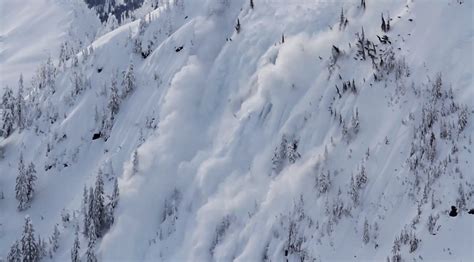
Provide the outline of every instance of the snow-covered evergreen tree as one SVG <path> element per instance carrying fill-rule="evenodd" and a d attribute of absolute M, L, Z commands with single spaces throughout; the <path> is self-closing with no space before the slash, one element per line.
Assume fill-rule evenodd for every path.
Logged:
<path fill-rule="evenodd" d="M 71 249 L 71 262 L 80 262 L 79 252 L 80 250 L 80 245 L 78 233 L 78 230 L 76 230 L 73 245 Z"/>
<path fill-rule="evenodd" d="M 18 206 L 18 210 L 22 211 L 23 210 L 27 209 L 29 207 L 30 199 L 29 197 L 30 193 L 29 194 L 28 176 L 27 171 L 25 167 L 23 158 L 23 154 L 21 153 L 19 158 L 18 169 L 18 174 L 16 180 L 16 184 L 15 188 L 16 194 L 16 199 L 19 201 Z"/>
<path fill-rule="evenodd" d="M 47 255 L 47 244 L 38 234 L 38 243 L 37 243 L 39 258 L 40 260 L 46 257 Z"/>
<path fill-rule="evenodd" d="M 21 262 L 22 260 L 22 254 L 20 246 L 20 243 L 17 239 L 11 247 L 9 252 L 7 256 L 7 261 L 10 262 Z"/>
<path fill-rule="evenodd" d="M 1 135 L 5 138 L 7 137 L 13 132 L 15 123 L 15 100 L 12 89 L 7 86 L 2 97 L 1 106 L 0 104 L 1 114 L 0 120 L 1 122 L 0 131 L 0 135 Z"/>
<path fill-rule="evenodd" d="M 114 119 L 116 114 L 118 113 L 121 99 L 120 100 L 119 90 L 117 86 L 117 81 L 114 79 L 112 79 L 110 93 L 107 107 L 109 110 L 109 115 L 112 120 Z"/>
<path fill-rule="evenodd" d="M 370 240 L 370 236 L 368 220 L 366 218 L 364 222 L 363 235 L 363 240 L 364 244 L 368 244 Z"/>
<path fill-rule="evenodd" d="M 134 174 L 138 173 L 139 161 L 138 153 L 136 149 L 133 153 L 132 158 L 132 170 L 133 174 Z"/>
<path fill-rule="evenodd" d="M 25 262 L 35 262 L 39 261 L 39 254 L 36 240 L 34 235 L 35 231 L 32 224 L 31 220 L 29 216 L 25 217 L 25 221 L 22 238 L 21 239 L 21 250 L 23 257 L 22 261 Z"/>
<path fill-rule="evenodd" d="M 25 125 L 25 117 L 26 107 L 24 99 L 24 88 L 23 75 L 21 74 L 19 79 L 18 86 L 17 96 L 15 100 L 16 104 L 15 105 L 15 112 L 16 122 L 17 126 L 20 131 L 24 129 Z"/>
<path fill-rule="evenodd" d="M 92 216 L 92 220 L 94 224 L 97 233 L 97 237 L 101 237 L 103 233 L 104 229 L 104 224 L 106 212 L 105 213 L 104 192 L 104 183 L 102 177 L 103 176 L 99 173 L 97 176 L 95 184 L 94 195 L 94 199 L 93 204 L 94 204 Z"/>
<path fill-rule="evenodd" d="M 26 171 L 27 183 L 27 193 L 28 201 L 31 202 L 34 197 L 35 189 L 35 182 L 37 179 L 35 166 L 33 162 L 30 162 Z"/>
<path fill-rule="evenodd" d="M 119 199 L 120 196 L 118 184 L 118 180 L 116 177 L 114 180 L 114 184 L 112 196 L 110 201 L 111 203 L 112 208 L 115 208 L 117 206 Z"/>
<path fill-rule="evenodd" d="M 86 261 L 89 262 L 97 262 L 97 257 L 96 257 L 94 249 L 95 249 L 95 240 L 89 240 L 88 247 L 86 253 Z"/>
<path fill-rule="evenodd" d="M 134 68 L 133 63 L 130 63 L 126 71 L 123 72 L 123 78 L 121 83 L 122 89 L 122 98 L 125 98 L 132 93 L 136 86 L 136 81 L 134 73 Z"/>
<path fill-rule="evenodd" d="M 86 230 L 88 234 L 87 235 L 89 238 L 93 236 L 94 238 L 97 236 L 97 232 L 95 227 L 94 218 L 93 219 L 95 201 L 94 200 L 94 191 L 92 187 L 90 187 L 89 189 L 88 206 L 87 204 L 88 209 L 87 213 L 85 216 L 85 224 L 88 223 L 87 225 L 88 229 Z M 91 227 L 94 230 L 92 231 L 91 232 Z"/>
<path fill-rule="evenodd" d="M 59 247 L 59 244 L 60 232 L 58 228 L 58 227 L 57 223 L 54 227 L 53 234 L 50 239 L 51 249 L 53 253 L 57 251 Z"/>

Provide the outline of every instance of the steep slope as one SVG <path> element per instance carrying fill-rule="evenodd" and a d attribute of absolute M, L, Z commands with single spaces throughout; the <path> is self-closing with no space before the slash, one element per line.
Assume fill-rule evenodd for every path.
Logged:
<path fill-rule="evenodd" d="M 26 128 L 20 132 L 19 127 L 0 143 L 4 157 L 0 162 L 0 191 L 5 196 L 0 201 L 0 257 L 6 257 L 12 243 L 21 236 L 24 215 L 30 215 L 37 233 L 44 238 L 52 234 L 54 225 L 60 224 L 60 246 L 52 254 L 52 260 L 64 261 L 69 259 L 76 226 L 84 232 L 83 188 L 95 185 L 97 173 L 104 177 L 106 193 L 111 195 L 114 181 L 118 177 L 120 198 L 111 227 L 91 248 L 101 260 L 166 261 L 287 261 L 330 261 L 419 259 L 428 260 L 468 260 L 473 258 L 474 224 L 469 209 L 474 208 L 474 185 L 471 142 L 474 101 L 473 84 L 473 41 L 472 3 L 419 1 L 411 2 L 361 1 L 256 1 L 253 9 L 247 1 L 208 0 L 204 1 L 171 1 L 141 19 L 122 26 L 98 39 L 63 66 L 42 65 L 43 72 L 54 72 L 53 82 L 34 80 L 25 99 L 28 111 Z M 37 170 L 36 192 L 30 208 L 18 212 L 15 188 L 20 152 L 27 163 L 33 162 Z M 381 31 L 381 14 L 392 17 L 389 30 Z M 85 257 L 89 239 L 80 234 L 81 256 Z M 455 218 L 448 215 L 451 204 L 460 210 Z M 348 23 L 339 24 L 341 9 Z M 100 139 L 91 139 L 100 132 Z"/>
<path fill-rule="evenodd" d="M 64 42 L 74 42 L 76 49 L 81 48 L 79 41 L 87 45 L 93 40 L 98 29 L 99 24 L 98 20 L 92 11 L 87 9 L 85 4 L 80 0 L 44 0 L 30 1 L 26 3 L 13 0 L 4 0 L 0 2 L 0 13 L 1 17 L 0 32 L 0 89 L 7 85 L 13 87 L 18 83 L 19 71 L 24 74 L 25 79 L 31 79 L 37 67 L 50 56 L 54 57 L 58 56 L 60 44 Z"/>

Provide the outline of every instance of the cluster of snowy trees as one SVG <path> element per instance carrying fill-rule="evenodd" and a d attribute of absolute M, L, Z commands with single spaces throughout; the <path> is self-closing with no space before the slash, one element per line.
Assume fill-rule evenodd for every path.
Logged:
<path fill-rule="evenodd" d="M 137 34 L 133 40 L 133 50 L 135 54 L 141 55 L 144 59 L 148 57 L 151 53 L 151 49 L 153 45 L 153 41 L 149 40 L 150 41 L 145 41 L 144 38 L 145 32 L 149 24 L 150 23 L 148 22 L 146 16 L 139 20 L 138 30 Z"/>
<path fill-rule="evenodd" d="M 422 240 L 418 238 L 413 230 L 409 230 L 405 227 L 400 234 L 400 235 L 395 238 L 392 249 L 392 258 L 387 257 L 387 261 L 395 262 L 399 262 L 403 261 L 401 254 L 401 250 L 403 246 L 408 246 L 408 250 L 410 254 L 417 250 Z"/>
<path fill-rule="evenodd" d="M 24 78 L 20 73 L 16 95 L 8 85 L 4 91 L 0 107 L 0 134 L 5 138 L 9 136 L 16 130 L 21 131 L 29 127 L 46 112 L 46 116 L 54 119 L 54 107 L 48 100 L 56 91 L 56 76 L 57 72 L 51 58 L 48 58 L 45 63 L 41 64 L 32 80 L 32 88 L 25 89 Z"/>
<path fill-rule="evenodd" d="M 112 0 L 85 0 L 85 1 L 89 8 L 94 9 L 102 22 L 108 21 L 112 16 L 116 18 L 119 22 L 121 22 L 129 18 L 133 18 L 134 14 L 133 11 L 142 6 L 144 0 L 124 0 L 120 1 Z M 158 4 L 155 5 L 158 6 Z"/>
<path fill-rule="evenodd" d="M 272 160 L 273 166 L 273 170 L 276 174 L 280 173 L 283 168 L 288 164 L 293 164 L 302 156 L 298 152 L 298 140 L 292 137 L 289 142 L 286 136 L 287 135 L 283 135 L 279 146 L 275 150 Z"/>
<path fill-rule="evenodd" d="M 30 217 L 26 215 L 22 234 L 21 239 L 14 242 L 7 256 L 7 262 L 37 262 L 48 256 L 52 258 L 54 253 L 58 250 L 59 246 L 60 236 L 60 232 L 56 224 L 52 235 L 49 239 L 49 250 L 48 245 L 39 235 L 35 237 L 35 231 Z"/>
<path fill-rule="evenodd" d="M 40 255 L 39 244 L 36 240 L 34 227 L 33 226 L 30 217 L 27 216 L 25 219 L 25 222 L 22 236 L 20 241 L 16 240 L 11 249 L 6 259 L 10 262 L 36 262 L 40 260 Z"/>
<path fill-rule="evenodd" d="M 351 176 L 350 189 L 348 193 L 354 205 L 358 205 L 360 202 L 360 191 L 364 188 L 367 183 L 368 178 L 367 175 L 366 169 L 364 164 L 361 164 L 358 169 L 358 172 L 354 175 Z"/>
<path fill-rule="evenodd" d="M 76 57 L 76 53 L 77 53 L 74 47 L 70 42 L 66 41 L 62 43 L 61 43 L 59 49 L 60 47 L 58 61 L 58 66 L 59 68 L 63 68 L 67 66 L 67 61 L 71 59 L 72 58 Z"/>
<path fill-rule="evenodd" d="M 102 118 L 98 116 L 98 112 L 96 112 L 96 121 L 100 121 L 100 132 L 102 137 L 106 140 L 110 137 L 110 133 L 114 124 L 116 115 L 118 114 L 122 101 L 128 97 L 136 88 L 136 80 L 134 72 L 134 68 L 132 63 L 130 63 L 127 69 L 122 73 L 121 89 L 120 91 L 118 85 L 115 74 L 112 79 L 111 84 L 110 91 L 107 98 L 107 104 L 104 115 Z"/>
<path fill-rule="evenodd" d="M 411 146 L 410 153 L 407 162 L 411 171 L 415 175 L 414 188 L 419 192 L 424 181 L 423 196 L 424 200 L 429 196 L 430 188 L 436 179 L 445 174 L 451 169 L 447 167 L 458 164 L 457 155 L 458 150 L 457 141 L 461 136 L 466 126 L 469 112 L 465 109 L 466 107 L 455 102 L 452 89 L 446 89 L 442 81 L 441 75 L 438 75 L 432 84 L 430 89 L 422 91 L 426 100 L 422 105 L 419 125 L 414 126 L 413 139 Z M 446 155 L 440 155 L 439 148 L 439 143 L 443 140 L 452 146 L 450 152 Z"/>
<path fill-rule="evenodd" d="M 83 217 L 83 234 L 88 239 L 87 254 L 86 252 L 87 261 L 97 261 L 94 251 L 97 239 L 102 237 L 112 225 L 114 221 L 114 210 L 117 206 L 119 198 L 118 182 L 115 180 L 112 194 L 109 198 L 108 204 L 106 203 L 106 199 L 104 191 L 104 182 L 101 174 L 99 173 L 96 178 L 95 187 L 90 187 L 88 190 L 85 186 L 84 188 L 82 209 Z M 77 234 L 71 253 L 72 260 L 77 259 L 78 250 L 80 246 Z"/>
<path fill-rule="evenodd" d="M 26 107 L 24 89 L 24 83 L 22 74 L 20 76 L 18 84 L 17 94 L 14 96 L 12 89 L 7 86 L 2 97 L 1 112 L 2 113 L 1 118 L 1 133 L 3 137 L 7 137 L 12 134 L 15 129 L 22 130 L 26 127 Z"/>

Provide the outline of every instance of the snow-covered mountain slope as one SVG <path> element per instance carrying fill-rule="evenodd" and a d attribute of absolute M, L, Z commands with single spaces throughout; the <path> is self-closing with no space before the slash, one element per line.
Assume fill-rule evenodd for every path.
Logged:
<path fill-rule="evenodd" d="M 384 260 L 467 261 L 473 260 L 474 228 L 474 188 L 472 144 L 474 98 L 472 1 L 303 1 L 253 0 L 253 9 L 247 0 L 181 0 L 161 3 L 160 7 L 138 20 L 125 24 L 95 40 L 91 45 L 66 61 L 42 64 L 31 84 L 25 80 L 23 99 L 2 100 L 2 126 L 9 122 L 6 113 L 12 107 L 12 131 L 0 143 L 3 154 L 0 163 L 0 258 L 7 258 L 15 241 L 23 236 L 24 217 L 28 215 L 33 223 L 36 238 L 49 239 L 56 224 L 60 233 L 47 243 L 45 260 L 66 261 L 70 259 L 76 230 L 80 244 L 79 255 L 84 262 L 95 255 L 100 261 L 376 261 Z M 34 162 L 37 177 L 32 198 L 25 201 L 27 208 L 19 212 L 15 189 L 21 156 L 26 166 Z M 104 197 L 106 214 L 97 215 L 97 196 Z M 104 179 L 106 197 L 100 194 L 97 176 Z M 113 205 L 116 178 L 120 195 L 117 206 Z M 82 193 L 87 196 L 89 187 L 96 187 L 85 202 Z M 88 230 L 97 230 L 98 234 L 83 234 Z"/>
<path fill-rule="evenodd" d="M 23 72 L 25 79 L 30 79 L 38 66 L 42 62 L 50 56 L 56 57 L 59 53 L 59 45 L 67 41 L 75 42 L 75 49 L 80 47 L 79 40 L 88 45 L 94 38 L 99 25 L 98 19 L 92 11 L 87 9 L 85 4 L 80 0 L 40 0 L 30 1 L 2 0 L 0 3 L 0 14 L 1 18 L 0 29 L 0 77 L 1 89 L 6 85 L 13 87 L 18 83 L 18 73 Z"/>

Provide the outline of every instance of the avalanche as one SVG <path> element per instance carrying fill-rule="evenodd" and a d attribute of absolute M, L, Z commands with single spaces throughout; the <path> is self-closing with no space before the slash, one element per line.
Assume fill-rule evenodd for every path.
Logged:
<path fill-rule="evenodd" d="M 30 0 L 28 6 L 20 1 L 6 0 L 1 3 L 0 90 L 0 254 L 0 261 L 37 261 L 188 261 L 469 261 L 474 259 L 474 188 L 472 144 L 474 106 L 472 1 L 453 0 L 439 1 L 390 1 L 356 0 L 345 1 L 275 0 L 144 0 L 141 6 L 129 1 L 91 1 L 73 0 Z"/>

